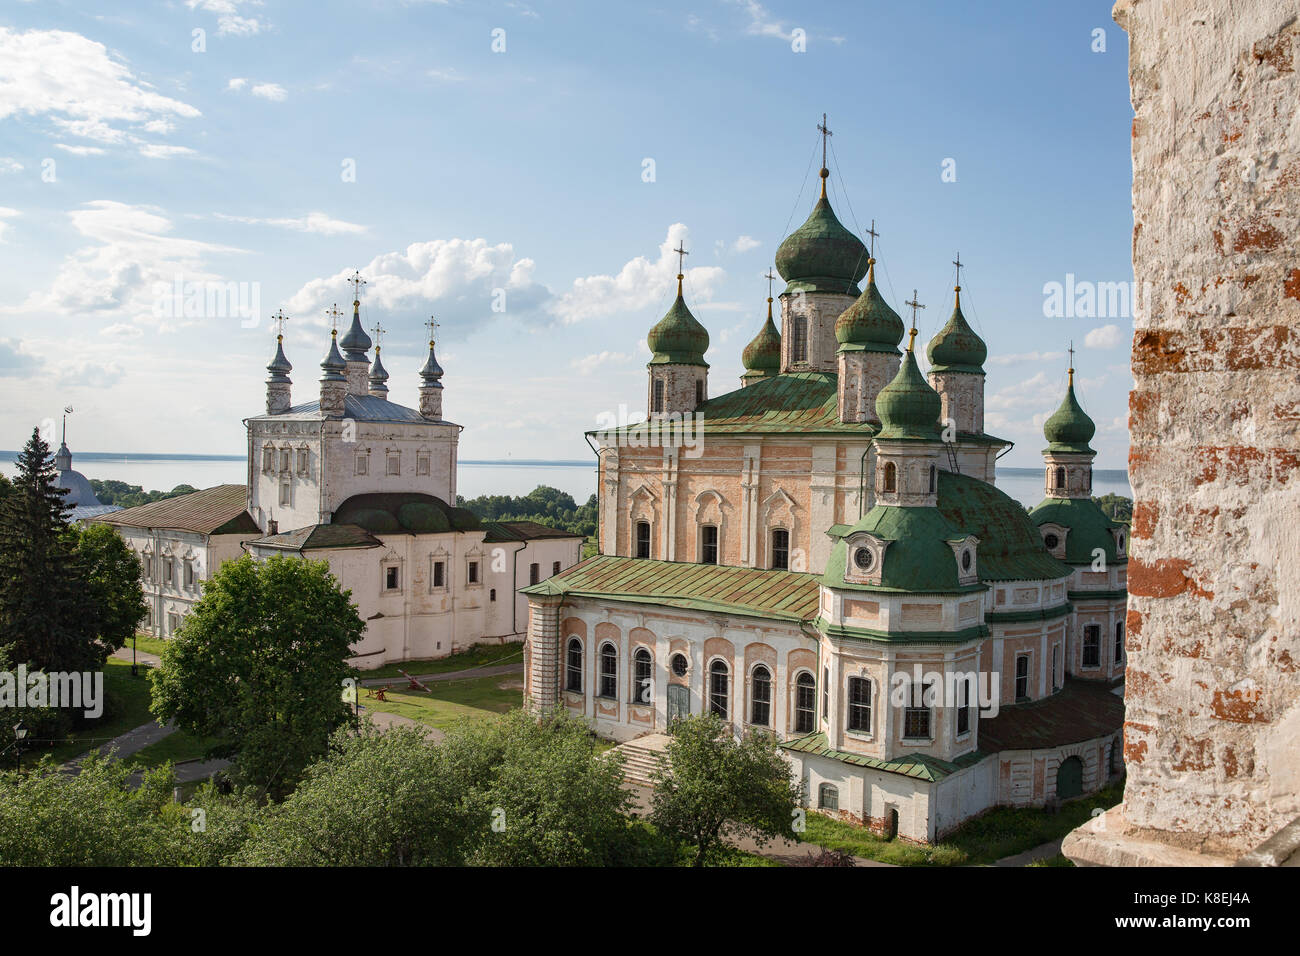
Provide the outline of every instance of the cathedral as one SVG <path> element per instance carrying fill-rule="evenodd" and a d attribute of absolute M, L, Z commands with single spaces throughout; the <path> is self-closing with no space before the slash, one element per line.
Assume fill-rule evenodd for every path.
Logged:
<path fill-rule="evenodd" d="M 526 599 L 517 592 L 576 564 L 581 556 L 582 536 L 526 521 L 483 522 L 456 504 L 457 449 L 461 426 L 442 418 L 443 371 L 435 355 L 432 320 L 427 359 L 419 372 L 418 409 L 390 401 L 380 345 L 371 340 L 360 320 L 361 277 L 355 274 L 352 324 L 342 338 L 333 330 L 316 396 L 294 405 L 290 365 L 280 333 L 268 371 L 265 413 L 247 418 L 247 484 L 219 486 L 108 514 L 97 519 L 116 526 L 141 561 L 149 631 L 170 638 L 202 592 L 203 582 L 225 561 L 248 553 L 259 559 L 277 554 L 326 561 L 367 625 L 350 663 L 364 670 L 406 660 L 443 657 L 476 644 L 521 641 L 527 617 Z"/>
<path fill-rule="evenodd" d="M 780 329 L 768 296 L 766 321 L 744 351 L 740 387 L 713 395 L 705 357 L 710 338 L 685 301 L 679 269 L 676 300 L 648 335 L 647 421 L 588 434 L 599 445 L 599 554 L 524 591 L 529 601 L 525 699 L 530 707 L 582 715 L 598 733 L 621 741 L 630 766 L 662 746 L 664 732 L 678 716 L 712 711 L 735 731 L 774 734 L 801 782 L 806 806 L 892 835 L 931 843 L 988 807 L 1044 805 L 1094 791 L 1120 771 L 1127 529 L 1110 521 L 1090 496 L 1094 425 L 1076 400 L 1071 367 L 1063 402 L 1045 424 L 1045 499 L 1030 512 L 996 487 L 996 460 L 1011 444 L 984 431 L 985 344 L 964 317 L 957 284 L 950 318 L 926 348 L 928 372 L 922 373 L 914 317 L 910 331 L 876 286 L 874 257 L 831 209 L 823 161 L 820 195 L 809 217 L 778 248 Z"/>

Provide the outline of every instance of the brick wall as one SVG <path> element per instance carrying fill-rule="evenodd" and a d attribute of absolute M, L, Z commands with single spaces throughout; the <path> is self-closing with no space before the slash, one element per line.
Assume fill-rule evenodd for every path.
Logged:
<path fill-rule="evenodd" d="M 1137 317 L 1132 358 L 1130 477 L 1136 498 L 1129 577 L 1125 814 L 1129 822 L 1198 849 L 1236 851 L 1255 845 L 1300 813 L 1300 671 L 1300 289 L 1300 89 L 1296 71 L 1300 34 L 1294 3 L 1277 0 L 1211 4 L 1150 0 L 1120 0 L 1114 15 L 1130 38 L 1135 278 L 1150 300 Z"/>

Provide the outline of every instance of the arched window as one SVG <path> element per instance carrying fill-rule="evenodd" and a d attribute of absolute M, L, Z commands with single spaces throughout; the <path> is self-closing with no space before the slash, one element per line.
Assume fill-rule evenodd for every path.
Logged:
<path fill-rule="evenodd" d="M 820 809 L 838 811 L 838 790 L 834 785 L 824 783 L 819 786 L 818 805 Z"/>
<path fill-rule="evenodd" d="M 651 549 L 650 524 L 645 521 L 638 521 L 635 527 L 636 532 L 635 551 L 636 557 L 646 559 L 650 558 L 651 554 Z"/>
<path fill-rule="evenodd" d="M 772 544 L 771 565 L 772 569 L 789 570 L 789 531 L 779 528 L 772 531 Z"/>
<path fill-rule="evenodd" d="M 652 411 L 656 413 L 662 413 L 664 410 L 664 383 L 662 379 L 655 379 L 652 384 Z"/>
<path fill-rule="evenodd" d="M 721 660 L 714 660 L 710 666 L 709 710 L 726 721 L 728 717 L 729 701 L 729 671 L 725 662 Z"/>
<path fill-rule="evenodd" d="M 1114 663 L 1119 664 L 1123 662 L 1124 658 L 1124 622 L 1121 621 L 1116 623 L 1115 628 L 1114 655 Z"/>
<path fill-rule="evenodd" d="M 869 733 L 872 729 L 872 716 L 871 711 L 872 705 L 871 682 L 865 678 L 856 678 L 851 677 L 848 681 L 848 730 Z"/>
<path fill-rule="evenodd" d="M 822 696 L 822 716 L 823 720 L 829 720 L 829 668 L 824 668 L 823 673 Z"/>
<path fill-rule="evenodd" d="M 810 733 L 814 730 L 816 697 L 815 680 L 809 672 L 803 672 L 798 677 L 796 683 L 795 718 L 795 733 Z"/>
<path fill-rule="evenodd" d="M 791 318 L 790 326 L 791 334 L 791 363 L 806 363 L 808 359 L 807 328 L 807 321 L 805 317 L 796 315 Z"/>
<path fill-rule="evenodd" d="M 928 489 L 930 493 L 934 493 L 936 490 L 937 476 L 935 465 L 931 464 L 929 467 L 929 480 Z"/>
<path fill-rule="evenodd" d="M 653 704 L 652 662 L 651 653 L 643 647 L 637 650 L 634 656 L 634 693 L 633 702 L 642 704 Z"/>
<path fill-rule="evenodd" d="M 617 697 L 617 651 L 612 643 L 607 642 L 601 645 L 599 656 L 600 666 L 599 697 L 613 699 Z"/>
<path fill-rule="evenodd" d="M 882 490 L 887 493 L 892 493 L 896 492 L 897 486 L 897 469 L 895 463 L 891 462 L 886 462 L 884 468 Z"/>
<path fill-rule="evenodd" d="M 770 723 L 771 695 L 771 674 L 765 666 L 761 665 L 755 667 L 752 673 L 751 708 L 751 724 L 767 727 Z"/>
<path fill-rule="evenodd" d="M 696 405 L 702 404 L 704 400 L 704 382 L 701 380 L 697 380 L 695 384 Z"/>
<path fill-rule="evenodd" d="M 582 689 L 583 665 L 583 655 L 582 644 L 578 638 L 574 637 L 568 641 L 566 659 L 566 682 L 565 686 L 567 691 L 580 693 Z"/>
<path fill-rule="evenodd" d="M 1066 486 L 1066 472 L 1064 467 L 1057 467 L 1055 470 L 1055 488 L 1058 490 L 1065 490 Z"/>

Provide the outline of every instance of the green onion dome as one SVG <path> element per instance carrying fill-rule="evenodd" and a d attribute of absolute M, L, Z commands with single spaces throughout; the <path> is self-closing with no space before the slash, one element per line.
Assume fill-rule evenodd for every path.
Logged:
<path fill-rule="evenodd" d="M 747 372 L 759 375 L 774 375 L 779 372 L 781 361 L 781 338 L 772 318 L 772 298 L 768 297 L 766 322 L 758 334 L 745 348 L 742 354 L 742 363 Z"/>
<path fill-rule="evenodd" d="M 777 270 L 787 283 L 786 292 L 809 291 L 827 291 L 859 295 L 857 284 L 866 273 L 867 249 L 859 239 L 839 222 L 831 207 L 826 194 L 827 169 L 823 168 L 821 194 L 811 214 L 805 222 L 781 243 L 775 257 Z"/>
<path fill-rule="evenodd" d="M 373 342 L 362 327 L 359 315 L 359 300 L 354 300 L 354 311 L 351 326 L 340 342 L 346 354 L 346 359 L 350 362 L 367 361 L 366 353 L 370 348 Z"/>
<path fill-rule="evenodd" d="M 960 286 L 956 286 L 954 310 L 948 322 L 928 344 L 927 355 L 933 371 L 951 371 L 983 373 L 983 364 L 987 356 L 987 346 L 968 324 L 961 310 L 960 301 Z"/>
<path fill-rule="evenodd" d="M 927 383 L 916 362 L 913 349 L 916 330 L 912 328 L 910 340 L 898 373 L 890 384 L 879 392 L 876 402 L 876 412 L 883 426 L 876 437 L 888 439 L 904 439 L 934 441 L 940 440 L 939 423 L 941 400 L 937 392 Z"/>
<path fill-rule="evenodd" d="M 1073 386 L 1073 367 L 1069 371 L 1069 382 L 1066 395 L 1061 405 L 1047 420 L 1044 426 L 1044 434 L 1049 443 L 1048 451 L 1086 453 L 1095 453 L 1088 443 L 1095 433 L 1095 424 L 1078 403 Z"/>
<path fill-rule="evenodd" d="M 870 257 L 866 287 L 858 299 L 839 316 L 835 324 L 836 341 L 842 346 L 855 346 L 872 351 L 887 351 L 896 355 L 905 331 L 904 323 L 898 315 L 885 301 L 875 283 L 874 274 L 875 259 Z"/>
<path fill-rule="evenodd" d="M 653 354 L 650 364 L 679 364 L 708 366 L 703 357 L 709 346 L 709 336 L 706 329 L 697 321 L 685 304 L 682 292 L 683 274 L 678 274 L 677 298 L 666 314 L 647 334 L 647 344 Z"/>
<path fill-rule="evenodd" d="M 283 350 L 283 335 L 277 335 L 277 350 L 272 362 L 267 366 L 267 370 L 271 373 L 269 381 L 282 384 L 290 384 L 288 373 L 292 370 L 292 366 L 289 362 Z"/>

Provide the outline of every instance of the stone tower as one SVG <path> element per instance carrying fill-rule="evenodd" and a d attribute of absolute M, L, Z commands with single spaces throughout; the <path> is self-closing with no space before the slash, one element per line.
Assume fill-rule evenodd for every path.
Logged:
<path fill-rule="evenodd" d="M 442 404 L 443 392 L 442 377 L 444 373 L 436 358 L 434 341 L 431 334 L 428 357 L 420 370 L 421 384 L 419 388 L 419 411 L 422 417 L 429 420 L 438 421 L 442 420 L 443 408 Z"/>
<path fill-rule="evenodd" d="M 653 354 L 648 366 L 648 410 L 650 419 L 661 419 L 669 415 L 680 416 L 691 412 L 708 398 L 707 383 L 708 365 L 703 357 L 709 346 L 709 335 L 685 304 L 682 291 L 683 273 L 677 274 L 677 297 L 667 313 L 647 334 L 647 344 Z"/>
<path fill-rule="evenodd" d="M 266 383 L 266 406 L 267 414 L 274 415 L 286 413 L 291 408 L 291 380 L 288 374 L 292 368 L 283 350 L 283 333 L 277 335 L 277 349 L 272 361 L 266 368 L 270 374 Z"/>
<path fill-rule="evenodd" d="M 1043 451 L 1045 466 L 1045 494 L 1049 498 L 1090 499 L 1092 494 L 1092 463 L 1096 453 L 1088 444 L 1095 433 L 1095 425 L 1079 404 L 1075 395 L 1073 382 L 1074 368 L 1068 370 L 1068 382 L 1066 395 L 1061 405 L 1048 419 L 1044 426 L 1044 434 L 1049 444 Z"/>
<path fill-rule="evenodd" d="M 345 413 L 345 403 L 348 392 L 348 380 L 345 374 L 347 367 L 346 363 L 338 348 L 337 330 L 332 330 L 331 335 L 331 346 L 326 358 L 320 365 L 324 373 L 320 381 L 320 411 L 327 417 L 342 417 Z"/>
<path fill-rule="evenodd" d="M 928 345 L 927 356 L 930 363 L 929 382 L 941 398 L 940 421 L 953 423 L 957 432 L 981 435 L 984 430 L 984 392 L 985 374 L 983 364 L 987 356 L 987 346 L 969 325 L 961 310 L 960 295 L 961 287 L 957 284 L 954 291 L 954 308 L 950 319 Z"/>
<path fill-rule="evenodd" d="M 904 333 L 904 325 L 900 317 L 884 300 L 875 283 L 874 272 L 875 259 L 870 257 L 865 291 L 837 318 L 834 327 L 838 365 L 838 413 L 841 421 L 847 423 L 880 422 L 876 412 L 877 396 L 899 371 L 899 346 Z"/>

